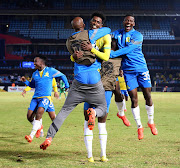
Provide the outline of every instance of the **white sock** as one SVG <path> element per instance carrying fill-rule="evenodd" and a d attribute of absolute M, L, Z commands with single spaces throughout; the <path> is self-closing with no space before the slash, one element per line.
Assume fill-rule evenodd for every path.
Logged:
<path fill-rule="evenodd" d="M 142 128 L 142 124 L 140 118 L 140 109 L 138 105 L 136 108 L 131 108 L 132 113 L 135 121 L 136 121 L 137 127 L 138 128 Z"/>
<path fill-rule="evenodd" d="M 124 111 L 126 108 L 126 102 L 124 98 L 123 101 Z"/>
<path fill-rule="evenodd" d="M 116 102 L 117 108 L 118 108 L 118 112 L 120 116 L 124 116 L 125 115 L 124 112 L 124 105 L 123 101 L 121 102 Z"/>
<path fill-rule="evenodd" d="M 148 118 L 148 122 L 149 124 L 153 124 L 154 122 L 154 105 L 151 106 L 145 105 L 147 112 Z"/>
<path fill-rule="evenodd" d="M 42 125 L 42 117 L 40 120 L 40 124 Z M 43 133 L 43 129 L 41 129 L 41 133 Z"/>
<path fill-rule="evenodd" d="M 34 122 L 32 130 L 30 136 L 33 138 L 37 131 L 37 130 L 41 128 L 41 124 L 39 120 L 34 120 Z"/>
<path fill-rule="evenodd" d="M 95 115 L 96 118 L 97 116 L 96 115 L 96 111 L 94 109 Z"/>
<path fill-rule="evenodd" d="M 106 151 L 107 137 L 106 123 L 100 123 L 98 122 L 99 136 L 101 149 L 101 153 L 100 157 L 105 156 L 106 158 Z"/>
<path fill-rule="evenodd" d="M 34 120 L 30 123 L 33 125 L 34 125 L 35 118 L 34 116 Z"/>
<path fill-rule="evenodd" d="M 88 121 L 85 120 L 84 125 L 84 140 L 88 155 L 88 158 L 93 157 L 92 152 L 92 145 L 93 135 L 93 131 L 91 130 L 89 130 L 88 125 Z"/>

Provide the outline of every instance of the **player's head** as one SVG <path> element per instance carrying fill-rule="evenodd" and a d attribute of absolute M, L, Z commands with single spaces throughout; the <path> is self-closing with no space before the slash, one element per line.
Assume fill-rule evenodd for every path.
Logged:
<path fill-rule="evenodd" d="M 120 74 L 121 78 L 123 75 L 123 71 L 124 70 L 120 69 Z"/>
<path fill-rule="evenodd" d="M 128 32 L 132 30 L 135 25 L 135 17 L 133 15 L 127 14 L 124 18 L 123 25 L 126 32 Z"/>
<path fill-rule="evenodd" d="M 79 31 L 83 31 L 85 26 L 83 19 L 80 17 L 75 17 L 71 22 L 72 27 L 76 32 Z"/>
<path fill-rule="evenodd" d="M 46 57 L 42 55 L 39 55 L 35 57 L 34 62 L 35 69 L 41 70 L 45 67 L 47 58 Z"/>
<path fill-rule="evenodd" d="M 99 12 L 96 12 L 91 15 L 90 25 L 90 29 L 95 29 L 103 27 L 104 21 L 105 23 L 106 17 L 104 16 L 105 15 Z"/>

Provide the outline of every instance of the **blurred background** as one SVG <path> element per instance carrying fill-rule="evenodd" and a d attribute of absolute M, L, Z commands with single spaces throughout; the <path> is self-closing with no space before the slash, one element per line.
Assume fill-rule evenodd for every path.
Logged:
<path fill-rule="evenodd" d="M 89 23 L 90 17 L 93 12 L 100 11 L 106 15 L 107 20 L 105 26 L 111 27 L 112 31 L 123 28 L 122 23 L 124 16 L 129 13 L 134 15 L 136 20 L 136 24 L 135 28 L 142 33 L 144 37 L 143 48 L 143 52 L 147 62 L 151 77 L 153 87 L 151 91 L 157 91 L 180 92 L 180 0 L 98 0 L 25 0 L 1 0 L 0 3 L 0 88 L 7 90 L 7 87 L 12 85 L 19 86 L 23 85 L 20 80 L 21 76 L 31 77 L 31 75 L 34 70 L 33 59 L 38 54 L 46 55 L 49 59 L 49 65 L 57 69 L 66 74 L 70 83 L 73 81 L 73 64 L 70 60 L 70 55 L 65 46 L 66 39 L 74 32 L 70 23 L 75 16 L 80 16 L 83 18 L 86 25 L 86 29 L 89 29 Z"/>

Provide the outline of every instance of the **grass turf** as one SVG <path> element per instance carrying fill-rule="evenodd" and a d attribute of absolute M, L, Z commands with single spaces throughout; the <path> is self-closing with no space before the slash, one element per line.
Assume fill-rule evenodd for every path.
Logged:
<path fill-rule="evenodd" d="M 97 125 L 97 121 L 93 133 L 94 131 L 93 148 L 93 155 L 96 163 L 88 163 L 86 157 L 87 155 L 84 143 L 83 130 L 84 119 L 83 114 L 83 104 L 78 105 L 68 117 L 56 135 L 52 142 L 51 146 L 44 151 L 40 150 L 39 146 L 46 138 L 34 138 L 30 145 L 24 138 L 25 135 L 29 135 L 32 128 L 32 125 L 27 121 L 26 117 L 27 109 L 31 100 L 32 93 L 27 93 L 26 97 L 22 97 L 20 93 L 16 93 L 0 92 L 0 111 L 1 115 L 0 120 L 0 125 L 1 129 L 0 134 L 0 167 L 7 168 L 18 167 L 33 168 L 56 167 L 73 168 L 80 167 L 84 168 L 89 167 L 127 168 L 131 167 L 135 168 L 139 167 L 156 168 L 178 168 L 180 164 L 180 116 L 179 112 L 180 106 L 180 93 L 152 93 L 152 96 L 155 107 L 155 123 L 159 133 L 157 136 L 153 136 L 147 126 L 147 116 L 144 104 L 142 93 L 138 93 L 139 97 L 139 103 L 141 111 L 141 120 L 144 127 L 144 140 L 139 141 L 137 137 L 137 128 L 130 109 L 130 99 L 127 103 L 127 110 L 126 115 L 131 123 L 130 127 L 124 126 L 121 120 L 116 116 L 117 108 L 113 97 L 107 121 L 107 130 L 108 134 L 107 151 L 107 155 L 109 162 L 105 163 L 99 162 L 100 148 L 98 130 Z M 51 120 L 46 112 L 43 116 L 44 133 L 46 133 L 51 123 Z M 61 100 L 54 99 L 54 103 L 57 115 L 65 100 L 63 95 Z"/>

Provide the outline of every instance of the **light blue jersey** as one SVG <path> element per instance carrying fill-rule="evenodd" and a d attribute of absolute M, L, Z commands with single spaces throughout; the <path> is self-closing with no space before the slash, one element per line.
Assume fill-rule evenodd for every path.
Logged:
<path fill-rule="evenodd" d="M 33 97 L 34 98 L 42 97 L 51 96 L 52 88 L 52 82 L 53 78 L 58 78 L 62 79 L 65 84 L 65 88 L 69 88 L 69 84 L 65 75 L 59 71 L 53 68 L 49 67 L 45 67 L 44 71 L 43 69 L 43 74 L 41 78 L 39 71 L 37 70 L 33 73 L 31 82 L 28 81 L 24 82 L 27 86 L 29 86 L 36 89 L 35 90 Z"/>
<path fill-rule="evenodd" d="M 142 52 L 142 49 L 143 35 L 139 32 L 134 29 L 130 30 L 132 31 L 127 32 L 126 33 L 124 29 L 121 29 L 117 30 L 112 33 L 112 38 L 113 36 L 116 40 L 117 38 L 119 50 L 113 51 L 111 51 L 110 58 L 114 58 L 120 56 L 122 56 L 122 69 L 125 70 L 134 70 L 138 71 L 138 69 L 143 69 L 147 70 L 147 66 L 146 61 Z"/>
<path fill-rule="evenodd" d="M 89 65 L 85 65 L 79 64 L 75 62 L 74 65 L 74 78 L 79 82 L 85 84 L 95 84 L 99 82 L 101 78 L 99 72 L 97 71 L 101 69 L 101 62 L 97 61 L 99 60 L 97 58 L 96 60 L 93 64 Z M 107 27 L 102 27 L 102 28 L 90 30 L 88 31 L 89 35 L 89 39 L 91 43 L 94 47 L 96 47 L 95 44 L 96 40 L 102 37 L 111 32 L 111 29 Z M 76 32 L 72 34 L 75 35 L 73 34 L 78 33 L 80 32 Z"/>

